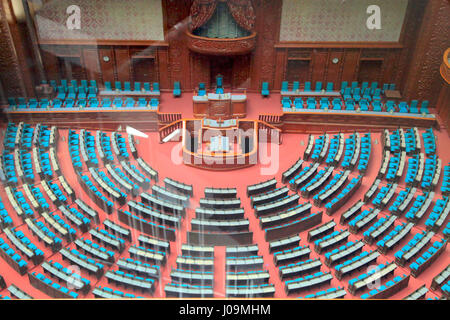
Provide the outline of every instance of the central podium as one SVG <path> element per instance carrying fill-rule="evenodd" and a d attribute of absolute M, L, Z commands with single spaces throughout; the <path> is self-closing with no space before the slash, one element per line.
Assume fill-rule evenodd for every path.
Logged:
<path fill-rule="evenodd" d="M 183 152 L 183 160 L 184 164 L 210 170 L 228 170 L 244 168 L 253 165 L 257 163 L 258 139 L 258 123 L 254 121 L 232 119 L 220 120 L 206 118 L 195 120 L 185 120 L 183 124 L 182 136 Z"/>
<path fill-rule="evenodd" d="M 245 93 L 236 94 L 228 93 L 219 94 L 213 93 L 209 93 L 202 96 L 193 96 L 193 111 L 194 117 L 199 118 L 221 119 L 230 118 L 245 118 L 247 113 L 246 111 L 247 97 Z"/>

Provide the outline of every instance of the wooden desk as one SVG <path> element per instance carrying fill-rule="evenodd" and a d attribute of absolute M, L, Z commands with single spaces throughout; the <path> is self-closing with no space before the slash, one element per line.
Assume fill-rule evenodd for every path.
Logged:
<path fill-rule="evenodd" d="M 389 100 L 399 100 L 403 97 L 402 96 L 398 90 L 385 90 L 384 93 L 386 99 Z"/>
<path fill-rule="evenodd" d="M 150 98 L 154 97 L 159 98 L 160 96 L 160 92 L 138 91 L 110 91 L 102 90 L 98 93 L 99 98 L 129 98 L 127 97 L 136 98 Z"/>
<path fill-rule="evenodd" d="M 214 119 L 225 118 L 242 118 L 246 117 L 246 112 L 247 96 L 244 94 L 213 94 L 209 94 L 204 96 L 193 96 L 193 109 L 194 117 L 198 118 L 202 118 L 206 117 Z"/>
<path fill-rule="evenodd" d="M 99 126 L 106 130 L 116 130 L 120 125 L 124 126 L 128 125 L 138 129 L 145 129 L 151 131 L 158 131 L 159 117 L 160 115 L 158 109 L 154 110 L 146 108 L 119 108 L 115 109 L 99 108 L 85 108 L 81 109 L 75 108 L 52 108 L 48 110 L 44 109 L 8 110 L 4 111 L 7 120 L 14 122 L 25 122 L 32 125 L 39 123 L 44 123 L 50 126 L 54 125 L 59 127 L 74 128 L 82 128 L 90 130 L 97 130 Z"/>
<path fill-rule="evenodd" d="M 259 137 L 258 122 L 247 120 L 239 120 L 231 119 L 226 121 L 230 122 L 226 126 L 220 127 L 211 126 L 212 119 L 205 119 L 208 126 L 204 126 L 204 121 L 191 119 L 182 120 L 183 124 L 182 130 L 183 158 L 184 164 L 208 170 L 229 170 L 238 169 L 251 166 L 257 163 L 258 140 Z M 239 148 L 233 148 L 221 151 L 214 151 L 203 147 L 210 142 L 210 137 L 216 135 L 229 137 L 230 141 L 235 145 L 241 145 L 241 138 L 250 137 L 250 149 L 247 153 Z M 190 145 L 192 137 L 196 137 L 196 147 L 192 148 Z M 253 130 L 249 133 L 245 133 L 249 130 Z"/>
<path fill-rule="evenodd" d="M 386 128 L 397 128 L 400 126 L 426 128 L 433 127 L 438 128 L 439 126 L 435 116 L 432 114 L 424 116 L 417 114 L 402 114 L 383 112 L 362 112 L 342 110 L 315 110 L 302 109 L 291 112 L 283 112 L 281 119 L 282 124 L 280 128 L 285 132 L 290 133 L 322 133 L 325 131 L 333 131 L 338 132 L 344 130 L 356 130 L 367 131 L 367 127 L 372 130 L 380 130 Z"/>
<path fill-rule="evenodd" d="M 237 127 L 237 121 L 236 119 L 232 119 L 224 120 L 220 122 L 217 121 L 212 119 L 208 119 L 204 118 L 202 124 L 204 128 L 213 128 L 215 129 Z"/>
<path fill-rule="evenodd" d="M 328 92 L 316 91 L 281 91 L 281 97 L 310 97 L 314 97 L 323 98 L 321 97 L 330 98 L 339 98 L 341 97 L 341 93 L 337 91 Z"/>

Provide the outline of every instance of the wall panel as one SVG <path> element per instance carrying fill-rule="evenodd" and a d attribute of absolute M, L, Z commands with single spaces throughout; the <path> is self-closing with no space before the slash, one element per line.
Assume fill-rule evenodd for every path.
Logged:
<path fill-rule="evenodd" d="M 313 82 L 322 81 L 322 82 L 327 78 L 325 77 L 327 64 L 328 57 L 328 53 L 329 52 L 320 50 L 322 51 L 315 50 L 313 53 L 312 66 L 312 80 Z"/>
<path fill-rule="evenodd" d="M 405 88 L 405 99 L 413 98 L 418 95 L 423 98 L 437 97 L 439 85 L 434 85 L 442 52 L 438 54 L 441 47 L 447 45 L 444 29 L 448 24 L 446 10 L 449 3 L 445 0 L 437 0 L 430 6 L 430 0 L 411 0 L 406 12 L 406 18 L 400 37 L 400 42 L 389 45 L 375 42 L 330 43 L 280 42 L 280 20 L 282 16 L 282 0 L 253 0 L 256 16 L 255 30 L 257 34 L 256 48 L 251 54 L 234 58 L 232 69 L 232 87 L 243 87 L 259 92 L 262 81 L 269 81 L 271 91 L 280 90 L 282 81 L 287 80 L 334 82 L 338 89 L 340 81 L 356 81 L 360 75 L 360 65 L 369 59 L 380 59 L 382 64 L 378 71 L 373 72 L 380 83 L 395 83 L 401 90 Z M 163 0 L 164 42 L 151 45 L 155 61 L 155 70 L 162 89 L 172 88 L 174 81 L 180 81 L 183 90 L 190 90 L 198 86 L 199 81 L 210 85 L 210 72 L 209 59 L 190 52 L 186 45 L 184 31 L 189 20 L 189 11 L 192 0 L 181 1 Z M 130 60 L 134 50 L 148 50 L 135 42 L 113 42 L 94 47 L 87 45 L 62 43 L 58 45 L 41 45 L 45 67 L 49 79 L 57 78 L 58 71 L 55 57 L 71 56 L 80 58 L 88 75 L 104 81 L 132 81 L 134 76 Z M 420 38 L 418 35 L 425 10 L 426 17 Z M 103 62 L 102 56 L 110 56 L 110 62 Z M 335 58 L 339 59 L 337 63 L 331 62 Z M 97 55 L 97 63 L 93 60 Z"/>
<path fill-rule="evenodd" d="M 115 61 L 114 52 L 112 48 L 108 47 L 109 48 L 99 48 L 99 59 L 101 71 L 102 79 L 104 82 L 108 81 L 112 83 L 115 81 L 114 71 Z M 104 61 L 103 57 L 108 57 L 110 61 Z"/>
<path fill-rule="evenodd" d="M 84 68 L 86 75 L 88 79 L 96 80 L 98 82 L 102 81 L 101 80 L 101 71 L 99 61 L 99 57 L 97 48 L 92 48 L 88 49 L 84 49 L 83 52 L 83 56 Z"/>
<path fill-rule="evenodd" d="M 130 60 L 130 56 L 128 48 L 115 48 L 115 58 L 117 74 L 118 81 L 131 81 Z"/>
<path fill-rule="evenodd" d="M 348 0 L 344 1 L 316 0 L 283 0 L 283 6 L 281 20 L 280 41 L 329 42 L 399 42 L 403 24 L 407 9 L 408 0 Z M 371 5 L 376 5 L 380 7 L 381 25 L 381 29 L 369 29 L 366 24 L 368 18 L 367 9 Z"/>
<path fill-rule="evenodd" d="M 357 74 L 358 66 L 360 55 L 360 51 L 358 50 L 347 50 L 344 57 L 342 76 L 341 77 L 341 81 L 356 81 L 357 79 Z"/>
<path fill-rule="evenodd" d="M 327 70 L 326 81 L 335 83 L 335 87 L 338 82 L 340 82 L 341 76 L 342 61 L 344 53 L 343 51 L 330 50 L 328 62 L 328 66 Z M 336 63 L 333 62 L 333 59 L 338 59 L 338 62 Z"/>

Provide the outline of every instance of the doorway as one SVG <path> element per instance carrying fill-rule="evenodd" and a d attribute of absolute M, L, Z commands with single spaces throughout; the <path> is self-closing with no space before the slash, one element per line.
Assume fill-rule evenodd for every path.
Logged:
<path fill-rule="evenodd" d="M 230 88 L 232 84 L 233 57 L 223 57 L 215 56 L 210 58 L 210 81 L 211 87 L 216 87 L 216 77 L 220 74 L 223 78 L 223 87 Z"/>
<path fill-rule="evenodd" d="M 86 79 L 85 71 L 83 67 L 82 68 L 81 59 L 78 57 L 73 56 L 75 57 L 58 57 L 58 66 L 60 71 L 60 75 L 61 79 L 74 80 L 79 80 Z"/>
<path fill-rule="evenodd" d="M 379 81 L 381 77 L 382 68 L 383 60 L 373 59 L 369 59 L 371 60 L 361 60 L 360 63 L 358 77 L 358 81 L 361 83 L 365 81 L 370 82 Z"/>
<path fill-rule="evenodd" d="M 299 81 L 301 84 L 307 82 L 305 81 L 310 81 L 310 59 L 290 59 L 292 60 L 288 60 L 286 74 L 286 81 L 292 82 L 295 81 Z"/>
<path fill-rule="evenodd" d="M 132 62 L 133 78 L 135 82 L 156 82 L 155 62 L 153 58 L 141 58 L 133 57 Z"/>

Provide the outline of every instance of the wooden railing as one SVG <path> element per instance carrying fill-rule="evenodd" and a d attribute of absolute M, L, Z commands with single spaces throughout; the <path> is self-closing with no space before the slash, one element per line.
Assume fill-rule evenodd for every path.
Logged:
<path fill-rule="evenodd" d="M 164 139 L 178 129 L 182 129 L 183 127 L 183 120 L 180 120 L 173 122 L 159 129 L 160 143 L 162 143 Z"/>
<path fill-rule="evenodd" d="M 271 124 L 277 124 L 281 123 L 281 115 L 267 114 L 260 114 L 259 116 L 259 120 Z"/>
<path fill-rule="evenodd" d="M 445 52 L 443 57 L 443 61 L 440 68 L 441 75 L 445 81 L 449 84 L 450 84 L 450 48 L 448 48 Z"/>
<path fill-rule="evenodd" d="M 158 120 L 159 124 L 169 124 L 179 120 L 181 120 L 182 116 L 181 113 L 163 113 L 158 112 Z"/>
<path fill-rule="evenodd" d="M 259 141 L 262 142 L 281 144 L 282 142 L 282 130 L 266 122 L 259 120 L 258 123 L 258 133 Z"/>
<path fill-rule="evenodd" d="M 185 31 L 186 37 L 187 47 L 191 50 L 198 53 L 203 54 L 224 55 L 228 56 L 235 55 L 240 55 L 245 54 L 251 52 L 255 48 L 256 42 L 256 33 L 254 32 L 250 35 L 245 37 L 237 38 L 210 38 L 198 36 L 194 35 L 188 31 Z"/>

